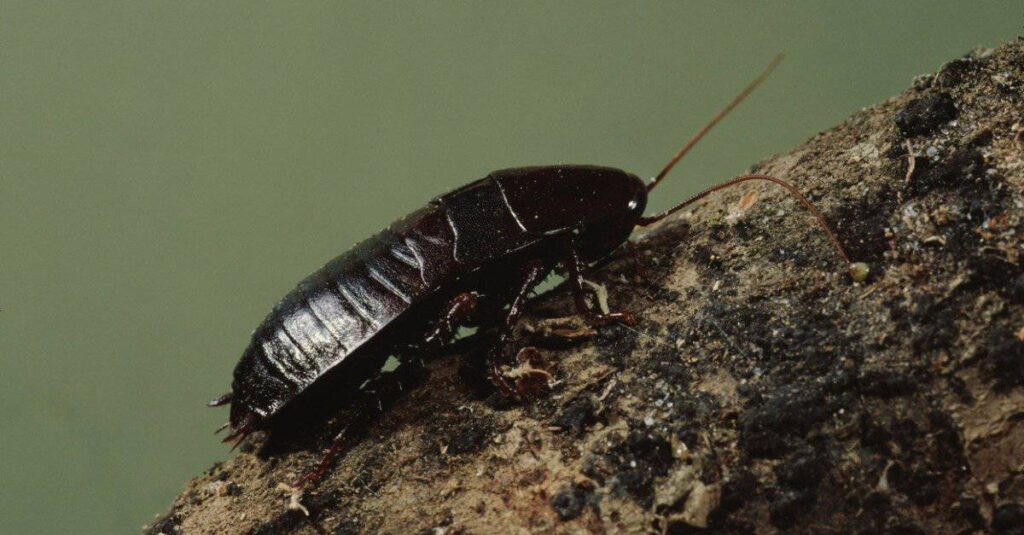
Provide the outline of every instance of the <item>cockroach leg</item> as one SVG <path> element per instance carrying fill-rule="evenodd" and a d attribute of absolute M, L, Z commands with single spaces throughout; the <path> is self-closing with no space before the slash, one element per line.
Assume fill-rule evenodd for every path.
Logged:
<path fill-rule="evenodd" d="M 351 401 L 351 409 L 345 417 L 345 425 L 334 435 L 329 446 L 325 449 L 314 467 L 302 474 L 292 486 L 298 492 L 315 484 L 328 472 L 338 456 L 358 443 L 372 423 L 384 413 L 385 406 L 381 403 L 396 399 L 399 392 L 404 391 L 403 384 L 406 380 L 411 380 L 423 371 L 423 362 L 414 350 L 396 352 L 395 356 L 401 361 L 401 365 L 393 372 L 380 374 L 366 382 L 353 397 Z"/>
<path fill-rule="evenodd" d="M 314 468 L 306 472 L 291 486 L 295 489 L 300 492 L 308 485 L 314 484 L 322 478 L 324 474 L 328 471 L 337 455 L 344 449 L 349 426 L 347 426 L 335 435 L 330 446 L 326 449 Z"/>
<path fill-rule="evenodd" d="M 471 291 L 458 294 L 451 300 L 443 316 L 438 320 L 437 324 L 425 338 L 424 343 L 425 349 L 436 351 L 449 342 L 458 330 L 476 310 L 478 293 Z"/>
<path fill-rule="evenodd" d="M 634 315 L 629 311 L 607 312 L 596 312 L 588 305 L 585 294 L 584 281 L 582 274 L 582 264 L 574 239 L 570 236 L 567 240 L 567 257 L 565 261 L 572 289 L 576 311 L 592 325 L 601 326 L 613 323 L 623 323 L 629 325 L 635 325 L 637 321 Z"/>
<path fill-rule="evenodd" d="M 502 361 L 509 359 L 501 353 L 507 348 L 513 335 L 515 326 L 522 314 L 528 295 L 547 275 L 549 268 L 542 262 L 538 260 L 530 262 L 525 266 L 521 285 L 507 312 L 502 326 L 493 349 L 488 354 L 488 367 L 491 380 L 497 388 L 510 397 L 523 398 L 519 388 L 520 381 L 524 378 L 522 367 L 517 365 L 507 372 L 503 369 Z M 532 348 L 525 348 L 518 353 L 521 354 L 529 349 L 536 350 Z"/>

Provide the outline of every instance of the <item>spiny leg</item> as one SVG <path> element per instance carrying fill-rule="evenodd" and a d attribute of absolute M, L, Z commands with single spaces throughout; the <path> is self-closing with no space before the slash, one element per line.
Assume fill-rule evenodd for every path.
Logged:
<path fill-rule="evenodd" d="M 447 345 L 456 332 L 476 310 L 478 293 L 474 292 L 463 292 L 455 296 L 448 304 L 443 314 L 424 338 L 419 348 L 428 351 L 437 351 Z M 294 486 L 299 489 L 316 482 L 327 472 L 337 457 L 345 448 L 353 424 L 341 428 L 314 468 L 305 473 Z M 368 403 L 376 400 L 375 392 L 379 383 L 391 378 L 383 375 L 362 388 L 359 402 L 365 408 L 369 405 L 369 410 L 361 409 L 355 412 L 363 416 L 359 420 L 368 421 L 379 412 L 379 405 Z M 422 366 L 422 362 L 415 358 L 408 358 L 403 361 L 403 366 Z"/>
<path fill-rule="evenodd" d="M 349 426 L 345 426 L 342 430 L 335 435 L 330 446 L 324 452 L 317 464 L 316 467 L 304 473 L 296 482 L 292 487 L 299 491 L 303 490 L 306 486 L 314 484 L 321 479 L 330 467 L 334 460 L 344 447 Z"/>
<path fill-rule="evenodd" d="M 388 389 L 394 390 L 395 395 L 403 389 L 402 382 L 422 370 L 423 366 L 420 359 L 403 354 L 402 364 L 393 372 L 380 374 L 360 387 L 347 412 L 351 420 L 332 438 L 330 446 L 324 450 L 315 467 L 305 472 L 292 486 L 299 493 L 305 488 L 318 482 L 329 470 L 337 457 L 357 442 L 357 437 L 376 419 L 384 412 L 381 399 L 391 399 L 395 396 L 382 392 Z"/>
<path fill-rule="evenodd" d="M 459 328 L 464 325 L 469 317 L 476 312 L 478 293 L 470 291 L 458 294 L 449 302 L 444 314 L 438 321 L 436 325 L 424 338 L 423 347 L 430 351 L 437 351 L 450 342 Z"/>
<path fill-rule="evenodd" d="M 488 368 L 492 382 L 509 397 L 522 397 L 525 393 L 522 386 L 530 376 L 541 374 L 545 376 L 545 381 L 551 375 L 541 369 L 530 366 L 530 362 L 535 360 L 536 348 L 524 348 L 519 351 L 516 358 L 518 364 L 513 370 L 519 376 L 510 378 L 502 369 L 501 360 L 508 360 L 503 353 L 513 334 L 515 326 L 522 314 L 528 295 L 547 275 L 549 269 L 540 259 L 527 263 L 523 271 L 522 283 L 505 316 L 494 345 L 488 356 Z"/>
<path fill-rule="evenodd" d="M 585 295 L 584 280 L 582 276 L 582 265 L 574 239 L 570 236 L 566 241 L 567 245 L 567 256 L 565 261 L 573 293 L 574 301 L 577 312 L 593 325 L 605 325 L 616 322 L 631 325 L 635 324 L 636 320 L 632 313 L 627 311 L 604 313 L 594 311 L 588 304 Z"/>

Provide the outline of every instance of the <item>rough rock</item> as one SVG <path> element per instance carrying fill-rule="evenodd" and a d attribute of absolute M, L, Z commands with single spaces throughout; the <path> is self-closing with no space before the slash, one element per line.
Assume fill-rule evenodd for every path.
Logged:
<path fill-rule="evenodd" d="M 637 327 L 610 326 L 542 349 L 557 381 L 549 394 L 528 402 L 510 402 L 491 392 L 461 355 L 440 356 L 390 400 L 391 406 L 364 431 L 323 481 L 300 498 L 307 512 L 286 509 L 290 498 L 280 487 L 311 467 L 344 416 L 273 453 L 259 452 L 259 436 L 238 455 L 193 479 L 167 512 L 148 527 L 149 533 L 335 533 L 378 532 L 490 533 L 495 531 L 543 533 L 613 532 L 816 533 L 1019 533 L 1024 509 L 1024 173 L 1024 40 L 955 59 L 902 94 L 858 113 L 786 154 L 760 162 L 751 170 L 791 180 L 826 214 L 855 259 L 870 264 L 871 276 L 857 284 L 799 204 L 769 184 L 731 189 L 637 237 L 643 271 L 624 253 L 589 277 L 607 288 L 610 306 L 640 313 Z M 565 289 L 556 289 L 531 303 L 531 319 L 565 316 L 572 310 Z"/>

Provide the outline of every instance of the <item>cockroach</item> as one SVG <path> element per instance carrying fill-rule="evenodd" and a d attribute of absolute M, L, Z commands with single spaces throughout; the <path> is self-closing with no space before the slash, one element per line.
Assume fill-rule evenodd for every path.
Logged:
<path fill-rule="evenodd" d="M 210 402 L 210 406 L 231 405 L 227 441 L 242 442 L 252 431 L 270 428 L 283 408 L 317 382 L 340 378 L 354 390 L 376 375 L 389 355 L 415 358 L 452 342 L 459 327 L 475 325 L 497 333 L 487 354 L 487 374 L 496 387 L 512 397 L 522 397 L 528 381 L 548 378 L 544 370 L 522 365 L 511 374 L 512 355 L 505 353 L 530 292 L 554 269 L 563 268 L 572 290 L 576 311 L 593 325 L 636 321 L 628 311 L 600 313 L 587 303 L 582 274 L 584 268 L 608 256 L 627 241 L 635 227 L 653 224 L 712 193 L 751 180 L 767 181 L 783 187 L 812 213 L 846 263 L 851 260 L 821 214 L 795 187 L 780 179 L 763 175 L 742 175 L 705 190 L 661 213 L 644 217 L 648 195 L 690 149 L 772 71 L 781 58 L 776 58 L 768 67 L 680 149 L 650 182 L 616 168 L 582 165 L 559 165 L 503 169 L 438 197 L 320 268 L 284 297 L 256 329 L 234 372 L 231 392 Z M 315 472 L 305 475 L 300 484 L 319 478 L 334 453 L 332 447 Z"/>

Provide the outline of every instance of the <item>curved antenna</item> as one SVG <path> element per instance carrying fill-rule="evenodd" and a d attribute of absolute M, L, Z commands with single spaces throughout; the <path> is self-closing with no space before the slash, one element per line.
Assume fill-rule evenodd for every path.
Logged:
<path fill-rule="evenodd" d="M 657 174 L 647 186 L 647 192 L 653 190 L 680 160 L 719 122 L 752 92 L 778 65 L 784 59 L 784 54 L 779 54 L 772 60 L 770 64 L 729 103 L 725 108 L 720 111 L 677 152 L 664 168 Z"/>
<path fill-rule="evenodd" d="M 766 175 L 750 174 L 752 175 L 742 175 L 707 189 L 694 195 L 669 209 L 650 217 L 643 217 L 639 220 L 638 225 L 647 226 L 661 220 L 670 215 L 695 202 L 704 198 L 713 193 L 747 181 L 760 180 L 771 182 L 782 187 L 799 200 L 813 215 L 821 227 L 826 233 L 833 246 L 848 264 L 852 262 L 850 257 L 839 241 L 824 217 L 807 198 L 802 195 L 794 186 L 784 180 Z"/>

